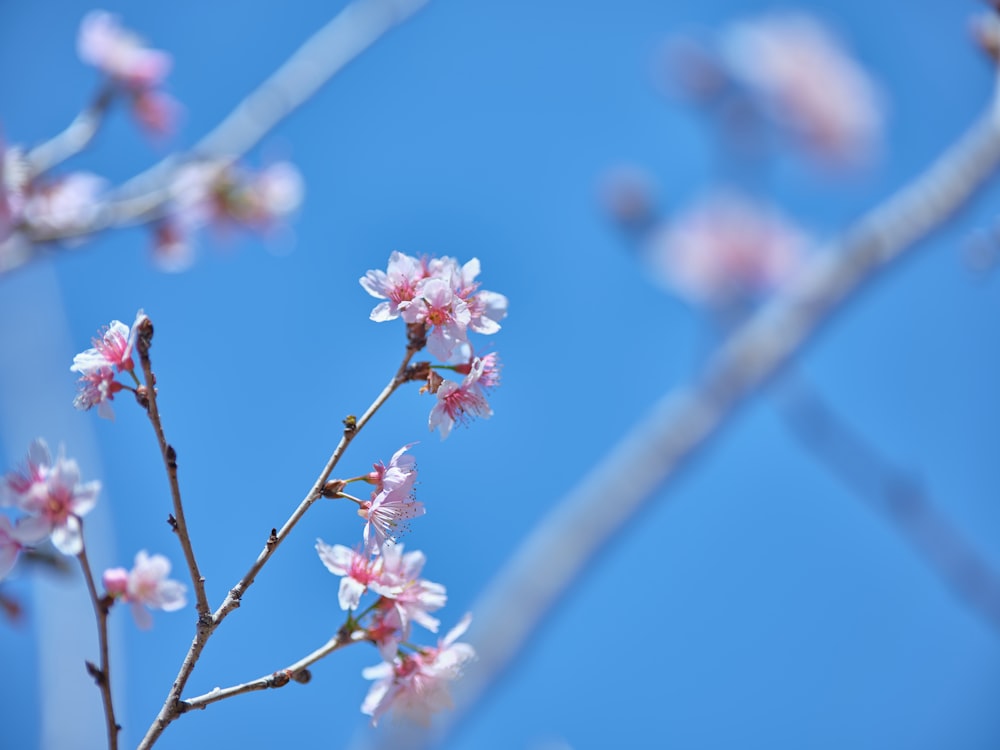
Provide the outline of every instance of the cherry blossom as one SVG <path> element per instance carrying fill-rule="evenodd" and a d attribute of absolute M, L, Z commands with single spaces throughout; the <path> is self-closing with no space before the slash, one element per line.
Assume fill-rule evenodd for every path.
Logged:
<path fill-rule="evenodd" d="M 776 13 L 733 25 L 722 34 L 722 54 L 734 76 L 760 94 L 772 116 L 802 137 L 807 144 L 824 156 L 850 160 L 866 156 L 878 139 L 882 120 L 880 95 L 867 74 L 843 49 L 831 32 L 816 19 L 802 13 Z"/>
<path fill-rule="evenodd" d="M 53 545 L 63 554 L 76 555 L 83 549 L 81 518 L 94 507 L 101 483 L 94 481 L 81 484 L 79 468 L 75 460 L 66 459 L 61 453 L 52 466 L 45 441 L 37 440 L 30 446 L 26 472 L 8 474 L 5 479 L 6 493 L 16 506 L 31 516 L 19 521 L 20 533 L 35 539 L 51 534 Z"/>
<path fill-rule="evenodd" d="M 370 500 L 362 503 L 357 514 L 366 520 L 363 535 L 366 550 L 372 554 L 377 554 L 386 543 L 392 543 L 408 529 L 404 521 L 426 514 L 423 503 L 416 501 L 405 487 L 401 489 L 386 486 Z"/>
<path fill-rule="evenodd" d="M 21 551 L 30 545 L 42 540 L 46 535 L 44 531 L 39 529 L 25 519 L 21 519 L 14 523 L 5 515 L 0 515 L 0 581 L 7 576 L 13 568 Z"/>
<path fill-rule="evenodd" d="M 77 42 L 78 54 L 84 62 L 97 68 L 114 80 L 127 88 L 138 90 L 151 88 L 161 84 L 172 66 L 171 56 L 164 52 L 148 48 L 139 37 L 121 26 L 118 17 L 105 11 L 96 10 L 87 14 L 82 21 Z"/>
<path fill-rule="evenodd" d="M 71 371 L 85 373 L 103 369 L 113 368 L 120 372 L 133 370 L 134 364 L 132 357 L 137 327 L 147 316 L 140 309 L 131 328 L 120 321 L 113 320 L 99 332 L 99 336 L 92 339 L 93 347 L 75 355 Z"/>
<path fill-rule="evenodd" d="M 390 709 L 400 716 L 427 726 L 433 714 L 454 706 L 447 685 L 461 676 L 465 664 L 475 658 L 475 651 L 469 644 L 455 642 L 467 630 L 472 616 L 467 616 L 441 640 L 436 648 L 396 657 L 391 661 L 367 668 L 362 673 L 365 678 L 375 680 L 362 705 L 362 712 L 371 716 L 373 727 Z"/>
<path fill-rule="evenodd" d="M 381 461 L 373 465 L 373 471 L 368 474 L 367 481 L 375 485 L 372 495 L 372 499 L 386 488 L 407 494 L 411 492 L 416 479 L 415 457 L 405 452 L 415 444 L 411 443 L 400 448 L 392 457 L 387 467 Z"/>
<path fill-rule="evenodd" d="M 147 608 L 173 612 L 186 605 L 185 586 L 179 582 L 168 578 L 171 568 L 169 560 L 160 554 L 150 555 L 143 549 L 136 555 L 133 568 L 129 571 L 123 568 L 114 568 L 106 570 L 103 575 L 103 584 L 108 595 L 130 603 L 133 616 L 138 628 L 149 629 L 152 625 L 152 618 Z"/>
<path fill-rule="evenodd" d="M 454 290 L 449 280 L 433 277 L 422 282 L 418 287 L 417 296 L 409 302 L 401 303 L 399 307 L 402 318 L 408 324 L 423 323 L 430 329 L 427 345 L 431 354 L 443 361 L 448 361 L 457 348 L 468 341 L 466 331 L 472 319 L 468 304 Z"/>
<path fill-rule="evenodd" d="M 471 365 L 468 373 L 461 384 L 446 380 L 440 384 L 436 392 L 437 400 L 429 415 L 429 430 L 439 428 L 443 439 L 447 437 L 456 422 L 464 423 L 472 417 L 478 416 L 488 418 L 493 413 L 486 400 L 480 382 L 484 374 L 484 361 L 476 357 Z"/>
<path fill-rule="evenodd" d="M 695 303 L 707 303 L 719 306 L 753 298 L 772 290 L 786 281 L 799 267 L 809 243 L 807 235 L 781 216 L 776 210 L 732 192 L 716 192 L 708 195 L 653 234 L 646 248 L 646 258 L 657 280 Z"/>
<path fill-rule="evenodd" d="M 371 312 L 370 319 L 379 322 L 395 319 L 400 315 L 400 303 L 410 303 L 416 295 L 417 284 L 429 274 L 426 264 L 420 260 L 394 250 L 390 256 L 387 271 L 370 270 L 360 280 L 360 284 L 370 295 L 387 301 L 378 304 Z"/>
<path fill-rule="evenodd" d="M 370 587 L 381 592 L 391 592 L 393 583 L 385 584 L 380 559 L 342 545 L 328 545 L 318 538 L 316 546 L 320 559 L 328 570 L 335 575 L 342 576 L 338 597 L 341 608 L 345 610 L 357 610 L 361 597 Z"/>
<path fill-rule="evenodd" d="M 382 550 L 382 571 L 381 578 L 383 585 L 395 586 L 395 590 L 384 596 L 391 601 L 392 606 L 398 610 L 404 639 L 408 636 L 411 621 L 433 632 L 437 632 L 439 621 L 429 615 L 429 612 L 439 609 L 447 603 L 446 588 L 442 585 L 419 578 L 427 558 L 422 552 L 416 551 L 404 553 L 402 544 L 384 546 Z"/>
<path fill-rule="evenodd" d="M 24 193 L 23 218 L 37 233 L 57 235 L 90 225 L 96 216 L 100 195 L 107 186 L 106 180 L 94 174 L 83 172 L 76 172 L 44 184 L 34 184 Z"/>

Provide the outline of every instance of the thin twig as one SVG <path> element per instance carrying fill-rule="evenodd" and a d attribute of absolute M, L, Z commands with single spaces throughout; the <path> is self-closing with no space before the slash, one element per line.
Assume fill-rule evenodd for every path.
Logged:
<path fill-rule="evenodd" d="M 512 661 L 545 616 L 604 545 L 713 438 L 733 421 L 741 406 L 807 346 L 847 301 L 906 254 L 913 246 L 952 217 L 994 173 L 1000 163 L 1000 127 L 994 101 L 990 111 L 921 175 L 862 219 L 839 240 L 826 247 L 795 282 L 741 326 L 721 346 L 697 384 L 668 393 L 650 409 L 647 416 L 626 435 L 536 527 L 494 579 L 473 608 L 478 617 L 470 639 L 480 658 L 467 671 L 456 708 L 434 730 L 434 739 L 444 737 Z M 424 747 L 432 740 L 428 732 L 386 732 L 376 739 L 377 746 L 398 748 Z M 615 502 L 607 502 L 608 487 L 615 488 Z"/>
<path fill-rule="evenodd" d="M 171 524 L 180 542 L 190 575 L 196 598 L 196 607 L 200 623 L 207 624 L 211 619 L 211 609 L 207 599 L 204 582 L 197 563 L 184 512 L 178 477 L 176 450 L 166 440 L 158 407 L 155 376 L 152 371 L 149 350 L 153 333 L 152 321 L 145 317 L 137 324 L 138 330 L 135 348 L 139 354 L 145 383 L 144 397 L 148 416 L 156 434 L 170 485 L 173 509 Z"/>
<path fill-rule="evenodd" d="M 1000 633 L 1000 578 L 949 519 L 937 508 L 917 481 L 889 464 L 862 436 L 853 431 L 804 379 L 792 371 L 783 375 L 776 392 L 784 416 L 803 444 L 851 488 L 889 519 L 933 570 Z"/>
<path fill-rule="evenodd" d="M 85 549 L 83 547 L 77 556 L 82 568 L 95 614 L 99 638 L 100 660 L 99 669 L 89 662 L 86 663 L 88 672 L 94 679 L 101 693 L 106 721 L 108 741 L 108 750 L 118 750 L 118 735 L 120 728 L 116 721 L 113 703 L 111 683 L 111 673 L 107 624 L 108 610 L 107 605 L 98 594 Z"/>
<path fill-rule="evenodd" d="M 230 698 L 250 692 L 282 687 L 293 681 L 305 684 L 312 678 L 307 668 L 324 657 L 348 645 L 365 640 L 367 636 L 364 630 L 347 631 L 342 629 L 324 645 L 286 668 L 242 684 L 225 688 L 217 688 L 203 695 L 181 701 L 179 708 L 182 713 L 197 709 L 203 710 L 209 705 Z"/>
<path fill-rule="evenodd" d="M 280 529 L 272 531 L 263 549 L 249 570 L 229 592 L 221 605 L 200 627 L 185 657 L 164 703 L 137 750 L 149 750 L 169 724 L 184 712 L 181 697 L 187 682 L 205 646 L 212 635 L 228 614 L 239 607 L 243 596 L 255 580 L 260 571 L 310 507 L 322 496 L 323 488 L 347 447 L 378 410 L 399 386 L 411 379 L 409 363 L 413 356 L 423 345 L 423 340 L 414 344 L 411 340 L 401 364 L 394 376 L 361 417 L 345 420 L 345 429 L 329 460 L 305 497 Z"/>

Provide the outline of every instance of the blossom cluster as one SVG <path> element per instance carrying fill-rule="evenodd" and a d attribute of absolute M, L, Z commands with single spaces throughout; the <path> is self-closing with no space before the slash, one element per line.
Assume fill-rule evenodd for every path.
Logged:
<path fill-rule="evenodd" d="M 141 124 L 153 133 L 162 134 L 171 131 L 176 117 L 177 103 L 160 89 L 172 66 L 172 58 L 165 52 L 149 48 L 137 35 L 121 26 L 118 17 L 105 11 L 96 10 L 87 14 L 82 21 L 77 40 L 77 51 L 82 61 L 96 68 L 104 74 L 115 92 L 128 97 L 134 115 Z"/>
<path fill-rule="evenodd" d="M 323 565 L 333 574 L 341 577 L 338 595 L 339 606 L 349 613 L 348 624 L 352 630 L 363 630 L 367 640 L 377 646 L 384 663 L 363 671 L 364 677 L 375 680 L 361 709 L 372 718 L 373 724 L 391 708 L 402 715 L 425 722 L 431 714 L 451 705 L 447 683 L 460 677 L 462 666 L 475 655 L 470 645 L 455 642 L 468 626 L 468 617 L 433 648 L 408 646 L 413 623 L 436 633 L 441 622 L 431 615 L 448 601 L 444 585 L 421 578 L 426 559 L 421 551 L 406 552 L 398 539 L 405 529 L 402 522 L 425 513 L 423 504 L 416 501 L 412 493 L 417 478 L 415 462 L 407 444 L 398 450 L 387 465 L 379 461 L 368 474 L 333 483 L 333 497 L 345 497 L 359 504 L 359 515 L 366 519 L 361 546 L 354 549 L 317 540 L 316 548 Z M 347 484 L 359 481 L 373 485 L 371 499 L 363 501 L 342 492 Z M 359 613 L 362 597 L 369 592 L 377 599 Z"/>
<path fill-rule="evenodd" d="M 387 270 L 370 270 L 359 282 L 370 295 L 383 300 L 371 312 L 370 319 L 380 322 L 401 318 L 408 325 L 410 341 L 426 339 L 428 352 L 442 363 L 429 369 L 426 390 L 437 395 L 437 400 L 429 416 L 429 429 L 440 429 L 442 438 L 447 437 L 453 426 L 475 416 L 488 417 L 493 414 L 485 396 L 489 389 L 499 384 L 500 360 L 495 352 L 480 356 L 474 354 L 468 336 L 470 332 L 491 335 L 501 330 L 499 321 L 506 317 L 508 302 L 504 295 L 481 289 L 476 279 L 480 272 L 480 262 L 474 258 L 463 265 L 453 258 L 417 258 L 395 251 L 390 256 Z M 460 383 L 446 380 L 435 372 L 433 368 L 453 371 L 466 376 Z"/>
<path fill-rule="evenodd" d="M 99 336 L 92 339 L 93 347 L 75 355 L 70 370 L 80 374 L 78 382 L 79 389 L 73 405 L 79 410 L 88 410 L 96 405 L 100 416 L 113 420 L 113 413 L 110 402 L 114 399 L 114 395 L 124 389 L 135 390 L 116 379 L 116 374 L 127 372 L 132 377 L 134 384 L 138 386 L 138 379 L 135 375 L 133 354 L 138 327 L 147 317 L 140 309 L 131 328 L 118 320 L 114 320 L 100 332 Z"/>
<path fill-rule="evenodd" d="M 715 45 L 706 45 L 688 36 L 671 39 L 668 49 L 671 76 L 682 91 L 700 101 L 714 103 L 738 89 L 748 97 L 745 101 L 793 137 L 812 154 L 830 162 L 847 163 L 865 160 L 879 140 L 883 116 L 880 92 L 863 68 L 849 55 L 834 34 L 816 18 L 802 13 L 776 12 L 734 23 L 722 30 Z"/>
<path fill-rule="evenodd" d="M 169 186 L 170 199 L 164 217 L 154 225 L 153 260 L 162 271 L 183 271 L 194 262 L 194 234 L 206 225 L 223 235 L 234 228 L 245 228 L 266 233 L 278 228 L 300 205 L 304 194 L 304 184 L 300 172 L 289 162 L 279 161 L 255 172 L 222 160 L 203 160 L 188 163 L 179 167 Z"/>
<path fill-rule="evenodd" d="M 95 507 L 100 486 L 98 481 L 81 482 L 78 463 L 60 453 L 54 460 L 46 442 L 37 438 L 29 447 L 23 467 L 0 477 L 0 507 L 11 508 L 17 516 L 0 515 L 0 581 L 10 573 L 21 553 L 49 539 L 56 551 L 69 556 L 80 555 L 84 550 L 82 518 Z M 104 583 L 109 601 L 119 598 L 132 604 L 135 617 L 141 627 L 149 627 L 151 619 L 141 605 L 171 611 L 185 606 L 184 585 L 167 579 L 170 565 L 166 558 L 141 551 L 137 557 L 132 571 L 116 568 L 104 572 Z"/>

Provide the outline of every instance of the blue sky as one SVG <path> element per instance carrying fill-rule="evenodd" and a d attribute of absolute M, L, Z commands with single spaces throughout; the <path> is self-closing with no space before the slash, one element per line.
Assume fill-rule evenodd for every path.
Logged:
<path fill-rule="evenodd" d="M 145 309 L 157 326 L 153 354 L 167 434 L 178 450 L 188 517 L 213 604 L 218 602 L 309 488 L 336 442 L 344 415 L 361 412 L 393 373 L 405 346 L 401 326 L 368 321 L 372 303 L 356 280 L 396 250 L 481 259 L 483 285 L 511 299 L 503 331 L 486 341 L 505 358 L 504 385 L 493 395 L 494 416 L 442 440 L 426 431 L 429 397 L 403 389 L 352 446 L 342 470 L 351 476 L 414 440 L 427 516 L 415 523 L 405 545 L 428 554 L 426 576 L 449 587 L 444 627 L 456 622 L 534 524 L 668 389 L 692 381 L 712 342 L 703 314 L 654 285 L 599 207 L 597 184 L 607 169 L 623 162 L 641 164 L 657 178 L 663 204 L 681 205 L 719 176 L 712 142 L 701 119 L 655 86 L 652 62 L 667 33 L 714 26 L 773 6 L 749 2 L 432 3 L 354 63 L 250 154 L 251 164 L 289 157 L 303 172 L 308 194 L 280 253 L 251 237 L 200 243 L 198 264 L 186 274 L 164 275 L 150 265 L 145 231 L 119 231 L 0 280 L 0 446 L 10 467 L 37 434 L 65 447 L 105 489 L 93 525 L 98 565 L 126 565 L 142 547 L 168 555 L 180 571 L 181 554 L 164 521 L 170 500 L 152 433 L 142 414 L 123 399 L 113 424 L 72 410 L 71 360 L 101 325 Z M 759 398 L 595 560 L 485 703 L 449 742 L 449 748 L 599 748 L 630 743 L 676 748 L 994 748 L 1000 745 L 1000 640 L 876 513 L 814 460 L 789 431 L 771 398 Z M 895 465 L 907 469 L 984 557 L 1000 568 L 996 315 L 1000 294 L 995 276 L 977 277 L 962 261 L 969 234 L 996 222 L 995 189 L 835 318 L 798 365 L 829 402 Z M 830 236 L 920 170 L 987 105 L 994 73 L 969 42 L 966 24 L 977 3 L 853 2 L 800 4 L 831 22 L 880 82 L 888 100 L 887 136 L 879 163 L 864 174 L 828 181 L 784 160 L 771 175 L 771 196 L 819 236 Z M 169 90 L 185 106 L 181 131 L 168 145 L 149 144 L 122 112 L 114 113 L 92 149 L 70 165 L 124 180 L 174 147 L 191 145 L 335 11 L 326 2 L 211 4 L 181 1 L 104 6 L 176 59 Z M 312 510 L 210 645 L 190 684 L 192 695 L 274 671 L 321 644 L 341 624 L 336 583 L 315 557 L 314 540 L 354 545 L 361 525 L 348 506 L 327 503 Z M 376 650 L 361 645 L 317 664 L 312 684 L 244 696 L 183 718 L 166 732 L 159 747 L 349 745 L 366 737 L 361 669 L 378 661 Z M 97 85 L 97 75 L 74 58 L 76 28 L 89 5 L 68 1 L 0 7 L 0 119 L 5 140 L 31 144 L 63 128 Z M 79 663 L 51 657 L 69 629 L 91 659 L 97 647 L 73 610 L 45 610 L 54 583 L 21 578 L 10 585 L 29 605 L 26 627 L 1 626 L 5 745 L 37 747 L 60 716 L 82 747 L 95 747 L 75 722 L 98 697 Z M 125 745 L 135 744 L 157 711 L 192 635 L 192 609 L 157 616 L 152 632 L 138 632 L 122 610 L 115 614 Z M 78 673 L 83 696 L 39 710 L 50 670 Z M 73 747 L 62 734 L 49 748 Z"/>

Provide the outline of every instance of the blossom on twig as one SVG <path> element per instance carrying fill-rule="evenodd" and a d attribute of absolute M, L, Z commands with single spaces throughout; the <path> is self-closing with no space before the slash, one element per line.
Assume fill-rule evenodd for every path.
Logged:
<path fill-rule="evenodd" d="M 443 439 L 447 437 L 456 423 L 464 423 L 476 416 L 489 418 L 493 413 L 482 390 L 483 386 L 495 384 L 498 380 L 495 367 L 491 369 L 489 377 L 486 382 L 480 383 L 486 373 L 484 359 L 475 358 L 472 363 L 468 373 L 460 385 L 445 379 L 436 389 L 437 402 L 430 412 L 428 423 L 431 431 L 438 427 Z M 496 361 L 495 354 L 490 363 L 495 366 Z"/>
<path fill-rule="evenodd" d="M 99 336 L 92 339 L 93 347 L 75 355 L 70 371 L 80 373 L 78 393 L 74 400 L 74 406 L 82 411 L 97 406 L 99 415 L 105 418 L 114 419 L 110 403 L 116 393 L 124 388 L 115 378 L 115 372 L 134 371 L 134 362 L 132 357 L 138 325 L 148 316 L 140 309 L 131 328 L 115 319 L 101 331 Z"/>
<path fill-rule="evenodd" d="M 39 540 L 50 534 L 54 546 L 64 555 L 78 555 L 83 548 L 82 531 L 80 519 L 95 506 L 100 484 L 97 480 L 81 483 L 79 468 L 75 460 L 65 458 L 61 452 L 53 465 L 47 444 L 39 438 L 30 446 L 24 471 L 8 473 L 0 484 L 0 497 L 5 505 L 13 505 L 29 515 L 18 522 L 19 539 Z"/>
<path fill-rule="evenodd" d="M 160 609 L 164 611 L 174 611 L 186 606 L 186 588 L 182 583 L 168 578 L 171 567 L 169 560 L 160 554 L 150 555 L 144 549 L 136 554 L 133 568 L 129 570 L 120 567 L 106 570 L 103 575 L 103 584 L 108 595 L 114 598 L 119 598 L 131 605 L 131 610 L 137 626 L 142 629 L 149 629 L 152 625 L 152 617 L 147 609 Z"/>
<path fill-rule="evenodd" d="M 362 712 L 371 716 L 373 727 L 390 709 L 400 716 L 426 726 L 434 713 L 454 706 L 447 684 L 461 677 L 464 665 L 475 658 L 475 651 L 470 645 L 456 642 L 471 623 L 471 616 L 467 615 L 439 642 L 437 647 L 395 657 L 391 662 L 386 662 L 363 670 L 363 677 L 375 680 L 362 705 Z"/>

